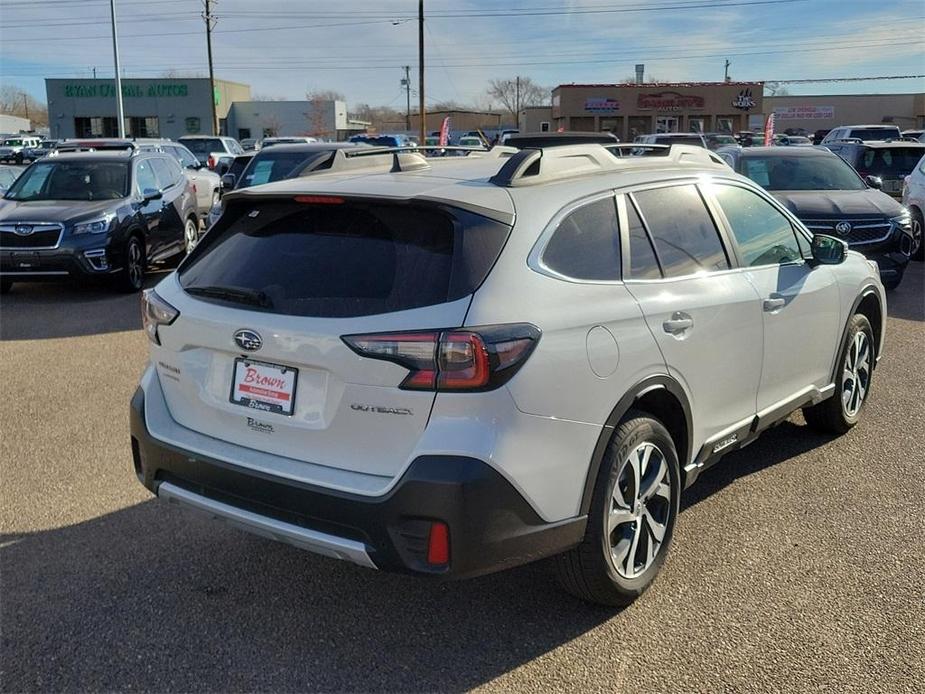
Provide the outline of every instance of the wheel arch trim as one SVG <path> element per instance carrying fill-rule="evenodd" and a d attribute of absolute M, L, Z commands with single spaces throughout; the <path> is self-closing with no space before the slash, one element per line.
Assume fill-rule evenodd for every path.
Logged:
<path fill-rule="evenodd" d="M 626 414 L 640 398 L 658 391 L 665 391 L 677 401 L 684 414 L 686 430 L 686 450 L 679 450 L 678 454 L 681 460 L 682 477 L 684 466 L 691 456 L 692 410 L 687 396 L 681 384 L 669 375 L 659 374 L 647 377 L 630 388 L 615 405 L 603 426 L 594 449 L 585 480 L 579 511 L 579 515 L 585 515 L 589 513 L 595 485 L 602 462 L 615 430 Z"/>

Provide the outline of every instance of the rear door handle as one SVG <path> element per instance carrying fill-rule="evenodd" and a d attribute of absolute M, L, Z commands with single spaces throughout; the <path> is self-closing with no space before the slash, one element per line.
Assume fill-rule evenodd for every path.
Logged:
<path fill-rule="evenodd" d="M 765 312 L 774 312 L 784 307 L 786 303 L 786 299 L 782 297 L 771 297 L 763 301 L 763 308 Z"/>
<path fill-rule="evenodd" d="M 665 332 L 674 335 L 680 334 L 692 328 L 693 326 L 693 321 L 692 317 L 685 313 L 681 312 L 675 312 L 669 320 L 664 321 L 663 328 Z"/>

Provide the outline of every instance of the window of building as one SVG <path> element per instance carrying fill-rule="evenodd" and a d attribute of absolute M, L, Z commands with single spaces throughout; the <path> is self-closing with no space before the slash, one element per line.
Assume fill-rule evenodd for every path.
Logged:
<path fill-rule="evenodd" d="M 549 132 L 550 130 L 550 123 L 546 121 L 540 123 L 540 131 L 543 132 Z"/>
<path fill-rule="evenodd" d="M 613 197 L 609 196 L 575 209 L 565 216 L 548 242 L 542 256 L 542 263 L 552 271 L 571 278 L 586 280 L 620 280 L 620 247 L 618 221 Z"/>
<path fill-rule="evenodd" d="M 115 117 L 77 117 L 74 119 L 75 127 L 75 136 L 81 138 L 87 138 L 118 137 L 117 121 Z"/>
<path fill-rule="evenodd" d="M 159 137 L 159 122 L 157 117 L 133 117 L 126 118 L 127 122 L 126 135 L 132 137 L 154 138 Z"/>
<path fill-rule="evenodd" d="M 238 128 L 238 140 L 251 139 L 251 132 L 250 128 Z"/>
<path fill-rule="evenodd" d="M 736 186 L 722 185 L 714 185 L 712 189 L 721 208 L 737 241 L 744 265 L 753 267 L 794 262 L 801 259 L 802 255 L 790 221 L 767 202 L 753 192 Z"/>
<path fill-rule="evenodd" d="M 681 185 L 636 192 L 633 197 L 653 239 L 660 264 L 666 277 L 676 277 L 723 270 L 730 267 L 716 227 L 695 185 Z"/>
<path fill-rule="evenodd" d="M 672 133 L 679 132 L 679 118 L 675 116 L 658 116 L 656 119 L 656 133 Z"/>
<path fill-rule="evenodd" d="M 734 130 L 733 125 L 736 119 L 734 116 L 718 116 L 716 119 L 716 132 L 732 134 Z"/>

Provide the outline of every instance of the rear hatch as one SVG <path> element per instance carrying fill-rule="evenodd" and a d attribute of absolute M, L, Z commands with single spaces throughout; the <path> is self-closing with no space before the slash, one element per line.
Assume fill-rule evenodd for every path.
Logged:
<path fill-rule="evenodd" d="M 925 153 L 925 146 L 921 145 L 911 144 L 907 145 L 883 147 L 871 147 L 863 149 L 856 164 L 856 168 L 861 177 L 870 175 L 880 177 L 883 183 L 882 190 L 895 197 L 900 197 L 904 178 L 912 172 Z"/>
<path fill-rule="evenodd" d="M 350 335 L 460 327 L 464 323 L 472 292 L 482 283 L 506 241 L 511 227 L 473 212 L 434 203 L 401 202 L 321 196 L 252 198 L 237 199 L 175 275 L 156 291 L 181 312 L 174 323 L 159 330 L 162 345 L 151 350 L 172 419 L 184 427 L 215 438 L 292 459 L 373 475 L 395 476 L 408 461 L 428 421 L 435 393 L 399 389 L 409 369 L 389 361 L 358 356 L 341 338 Z"/>

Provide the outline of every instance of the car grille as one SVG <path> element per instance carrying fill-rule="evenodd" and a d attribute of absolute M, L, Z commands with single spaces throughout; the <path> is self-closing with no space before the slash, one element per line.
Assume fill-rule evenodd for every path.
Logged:
<path fill-rule="evenodd" d="M 21 223 L 13 225 L 0 225 L 0 249 L 26 249 L 35 250 L 56 248 L 59 244 L 63 230 L 63 226 L 59 224 L 35 223 Z M 32 230 L 26 234 L 21 233 L 24 227 L 28 227 Z M 22 230 L 17 234 L 16 228 Z"/>
<path fill-rule="evenodd" d="M 888 219 L 882 218 L 848 219 L 839 216 L 839 218 L 803 220 L 805 225 L 813 232 L 834 236 L 840 238 L 853 245 L 860 245 L 886 241 L 891 235 L 893 228 L 892 224 Z M 846 222 L 852 225 L 851 231 L 847 233 L 840 233 L 836 228 L 841 222 Z"/>

